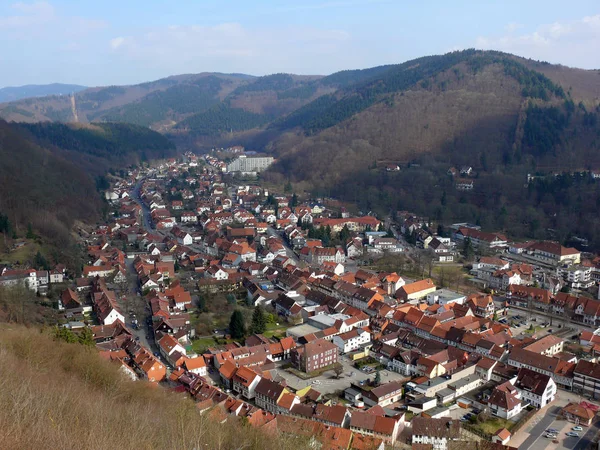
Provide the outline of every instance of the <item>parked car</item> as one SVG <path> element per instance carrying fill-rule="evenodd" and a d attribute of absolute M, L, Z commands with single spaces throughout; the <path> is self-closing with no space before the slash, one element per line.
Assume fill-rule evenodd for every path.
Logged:
<path fill-rule="evenodd" d="M 558 430 L 553 428 L 550 428 L 545 431 L 548 433 L 558 433 Z"/>
<path fill-rule="evenodd" d="M 575 432 L 574 432 L 570 431 L 572 432 L 567 432 L 566 435 L 570 437 L 579 437 L 579 434 Z"/>
<path fill-rule="evenodd" d="M 576 426 L 572 428 L 572 431 L 581 431 L 584 429 L 580 426 Z"/>

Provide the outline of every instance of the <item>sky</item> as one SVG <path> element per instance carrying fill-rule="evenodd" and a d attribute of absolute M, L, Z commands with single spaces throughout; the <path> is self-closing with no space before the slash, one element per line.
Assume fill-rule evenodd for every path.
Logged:
<path fill-rule="evenodd" d="M 94 86 L 132 84 L 184 73 L 215 72 L 261 75 L 274 73 L 327 74 L 346 69 L 355 69 L 402 62 L 418 57 L 468 48 L 501 50 L 526 57 L 585 69 L 600 68 L 600 0 L 431 0 L 420 2 L 412 0 L 121 0 L 72 0 L 22 1 L 0 0 L 0 87 L 59 82 Z"/>

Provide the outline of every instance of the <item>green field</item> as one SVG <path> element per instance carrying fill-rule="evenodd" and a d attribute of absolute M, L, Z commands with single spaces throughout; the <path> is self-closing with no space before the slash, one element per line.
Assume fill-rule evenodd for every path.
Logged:
<path fill-rule="evenodd" d="M 204 353 L 207 349 L 207 348 L 212 347 L 218 345 L 212 337 L 204 337 L 192 341 L 192 347 L 194 351 L 198 354 Z"/>
<path fill-rule="evenodd" d="M 503 428 L 510 430 L 517 423 L 512 421 L 500 418 L 493 418 L 481 423 L 476 423 L 471 425 L 475 427 L 486 433 L 493 435 L 499 430 Z"/>
<path fill-rule="evenodd" d="M 280 322 L 278 326 L 276 323 L 267 323 L 266 330 L 263 335 L 268 338 L 282 338 L 286 336 L 285 332 L 289 326 L 289 325 Z"/>

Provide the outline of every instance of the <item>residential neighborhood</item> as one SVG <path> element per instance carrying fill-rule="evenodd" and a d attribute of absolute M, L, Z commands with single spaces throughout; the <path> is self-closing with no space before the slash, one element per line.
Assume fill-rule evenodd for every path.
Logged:
<path fill-rule="evenodd" d="M 110 220 L 85 237 L 86 263 L 77 277 L 58 266 L 51 270 L 3 268 L 0 283 L 5 286 L 20 284 L 43 295 L 55 284 L 62 289 L 56 303 L 69 330 L 89 328 L 101 357 L 118 364 L 124 376 L 186 393 L 196 402 L 199 413 L 220 410 L 227 416 L 246 418 L 251 426 L 297 435 L 319 430 L 313 437 L 324 448 L 382 448 L 390 446 L 443 449 L 484 441 L 502 448 L 530 448 L 567 438 L 574 446 L 590 442 L 598 432 L 597 403 L 600 399 L 600 301 L 597 293 L 600 259 L 553 242 L 514 243 L 502 233 L 486 232 L 472 224 L 453 224 L 443 233 L 432 233 L 428 220 L 403 211 L 383 220 L 370 213 L 353 214 L 327 205 L 326 199 L 299 199 L 295 194 L 272 193 L 257 184 L 240 184 L 227 174 L 242 163 L 225 164 L 213 156 L 188 155 L 130 171 L 127 178 L 115 178 L 107 194 L 111 210 Z M 561 431 L 549 432 L 535 428 L 542 416 L 560 420 Z M 383 264 L 397 264 L 397 270 L 383 270 Z M 241 325 L 235 325 L 235 313 L 240 313 Z M 444 279 L 453 269 L 458 277 Z"/>

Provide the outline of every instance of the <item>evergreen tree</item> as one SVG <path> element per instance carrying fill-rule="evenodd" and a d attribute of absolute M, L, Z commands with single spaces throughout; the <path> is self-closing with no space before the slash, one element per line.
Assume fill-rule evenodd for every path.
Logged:
<path fill-rule="evenodd" d="M 49 270 L 49 265 L 47 261 L 42 254 L 38 251 L 35 256 L 34 261 L 34 266 L 37 268 L 41 268 L 44 270 Z"/>
<path fill-rule="evenodd" d="M 95 344 L 92 331 L 89 327 L 85 327 L 81 333 L 79 334 L 78 339 L 79 343 L 83 345 L 92 347 L 96 345 Z"/>
<path fill-rule="evenodd" d="M 464 240 L 463 247 L 463 253 L 464 255 L 467 260 L 471 260 L 473 258 L 474 254 L 474 249 L 471 241 L 468 237 Z"/>
<path fill-rule="evenodd" d="M 31 223 L 28 223 L 26 237 L 28 239 L 35 239 L 36 236 L 34 232 L 33 231 Z"/>
<path fill-rule="evenodd" d="M 69 329 L 65 327 L 62 327 L 56 326 L 54 331 L 55 337 L 69 343 L 73 343 L 78 342 L 78 339 L 73 332 Z"/>
<path fill-rule="evenodd" d="M 437 229 L 437 235 L 441 237 L 445 237 L 444 230 L 444 228 L 442 224 L 438 224 Z"/>
<path fill-rule="evenodd" d="M 237 302 L 235 297 L 234 295 L 230 293 L 231 294 L 227 294 L 226 298 L 228 303 L 231 305 L 236 305 Z"/>
<path fill-rule="evenodd" d="M 266 328 L 266 320 L 264 312 L 261 306 L 257 305 L 254 309 L 250 330 L 250 334 L 261 334 L 265 332 Z"/>
<path fill-rule="evenodd" d="M 207 305 L 206 298 L 203 296 L 205 295 L 199 295 L 198 300 L 198 308 L 200 312 L 207 312 Z"/>
<path fill-rule="evenodd" d="M 297 206 L 298 204 L 298 198 L 296 194 L 297 193 L 294 193 L 291 199 L 289 204 L 290 208 L 293 208 Z"/>
<path fill-rule="evenodd" d="M 232 313 L 230 320 L 229 327 L 229 333 L 233 339 L 243 339 L 246 335 L 246 328 L 242 312 L 237 309 Z"/>
<path fill-rule="evenodd" d="M 339 233 L 339 239 L 341 242 L 341 243 L 345 245 L 345 244 L 348 240 L 350 238 L 351 234 L 347 226 L 345 224 L 344 226 L 340 232 Z"/>
<path fill-rule="evenodd" d="M 0 213 L 0 233 L 10 234 L 12 230 L 12 227 L 9 220 L 8 216 Z"/>
<path fill-rule="evenodd" d="M 379 371 L 377 371 L 374 379 L 374 383 L 375 385 L 379 385 L 381 382 L 381 376 Z"/>

